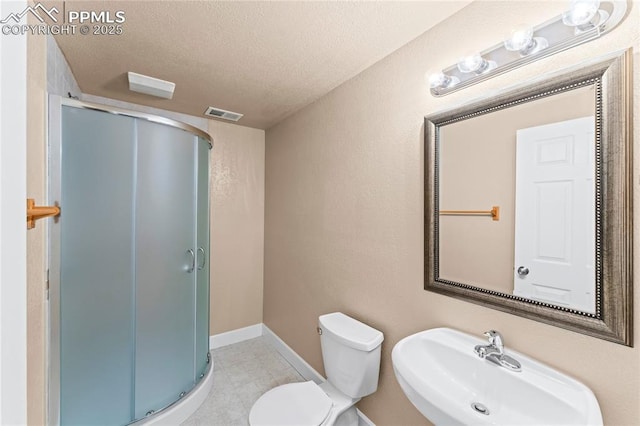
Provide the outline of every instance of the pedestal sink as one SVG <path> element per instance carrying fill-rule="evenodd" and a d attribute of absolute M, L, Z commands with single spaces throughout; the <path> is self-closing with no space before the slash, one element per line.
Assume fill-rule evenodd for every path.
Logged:
<path fill-rule="evenodd" d="M 436 328 L 408 336 L 396 344 L 391 355 L 395 374 L 405 395 L 425 417 L 438 426 L 457 425 L 602 425 L 603 421 L 598 403 L 592 391 L 582 383 L 524 355 L 510 350 L 504 351 L 521 363 L 522 371 L 518 372 L 512 371 L 481 358 L 474 351 L 474 347 L 487 341 L 449 328 Z"/>

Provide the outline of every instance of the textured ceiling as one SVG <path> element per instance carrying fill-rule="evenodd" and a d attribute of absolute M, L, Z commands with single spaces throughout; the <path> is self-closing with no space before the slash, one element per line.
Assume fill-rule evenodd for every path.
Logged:
<path fill-rule="evenodd" d="M 358 2 L 352 1 L 247 2 L 105 1 L 66 1 L 65 10 L 123 10 L 126 17 L 121 35 L 60 35 L 55 38 L 69 63 L 81 89 L 85 93 L 201 116 L 208 105 L 245 114 L 238 124 L 265 129 L 312 102 L 424 32 L 471 2 L 469 1 Z M 177 83 L 173 100 L 164 100 L 128 91 L 126 74 L 128 70 Z"/>

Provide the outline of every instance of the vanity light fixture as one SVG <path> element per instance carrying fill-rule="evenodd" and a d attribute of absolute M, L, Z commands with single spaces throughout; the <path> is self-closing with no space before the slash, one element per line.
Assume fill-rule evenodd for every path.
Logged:
<path fill-rule="evenodd" d="M 458 62 L 427 78 L 432 96 L 442 96 L 472 85 L 532 62 L 598 38 L 615 28 L 624 18 L 628 7 L 628 0 L 571 0 L 567 11 L 537 26 L 514 29 L 508 39 L 481 52 L 463 58 Z"/>

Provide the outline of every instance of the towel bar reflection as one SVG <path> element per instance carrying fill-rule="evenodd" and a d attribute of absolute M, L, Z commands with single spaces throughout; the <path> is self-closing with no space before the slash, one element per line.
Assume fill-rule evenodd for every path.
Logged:
<path fill-rule="evenodd" d="M 439 213 L 441 215 L 458 215 L 491 216 L 493 221 L 500 221 L 500 206 L 492 206 L 491 210 L 440 210 Z"/>
<path fill-rule="evenodd" d="M 60 208 L 56 206 L 35 206 L 35 200 L 30 198 L 27 201 L 27 229 L 33 229 L 35 226 L 35 221 L 42 218 L 49 217 L 54 217 L 60 215 Z"/>

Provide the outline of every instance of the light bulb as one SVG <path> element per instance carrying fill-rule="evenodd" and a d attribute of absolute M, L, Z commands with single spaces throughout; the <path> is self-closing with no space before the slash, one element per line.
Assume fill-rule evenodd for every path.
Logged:
<path fill-rule="evenodd" d="M 533 30 L 530 26 L 526 28 L 524 28 L 512 31 L 510 38 L 504 42 L 504 45 L 507 50 L 514 51 L 518 51 L 527 47 L 532 43 L 533 39 Z"/>
<path fill-rule="evenodd" d="M 433 74 L 431 74 L 427 80 L 430 88 L 434 89 L 439 88 L 445 88 L 452 87 L 456 84 L 459 83 L 459 79 L 456 77 L 447 75 L 441 72 Z"/>
<path fill-rule="evenodd" d="M 485 61 L 479 54 L 472 55 L 461 58 L 457 65 L 458 68 L 461 72 L 466 73 L 476 72 L 481 68 Z"/>
<path fill-rule="evenodd" d="M 600 0 L 572 0 L 569 10 L 563 13 L 562 18 L 564 24 L 570 26 L 581 26 L 590 23 L 598 11 L 600 4 Z"/>
<path fill-rule="evenodd" d="M 518 51 L 521 56 L 527 56 L 538 52 L 548 47 L 548 41 L 542 37 L 533 37 L 533 30 L 531 27 L 527 27 L 512 31 L 510 38 L 504 41 L 504 48 L 510 51 Z"/>
<path fill-rule="evenodd" d="M 479 54 L 475 54 L 461 58 L 457 64 L 459 71 L 465 73 L 472 73 L 481 74 L 489 71 L 497 67 L 495 61 L 488 61 Z"/>

